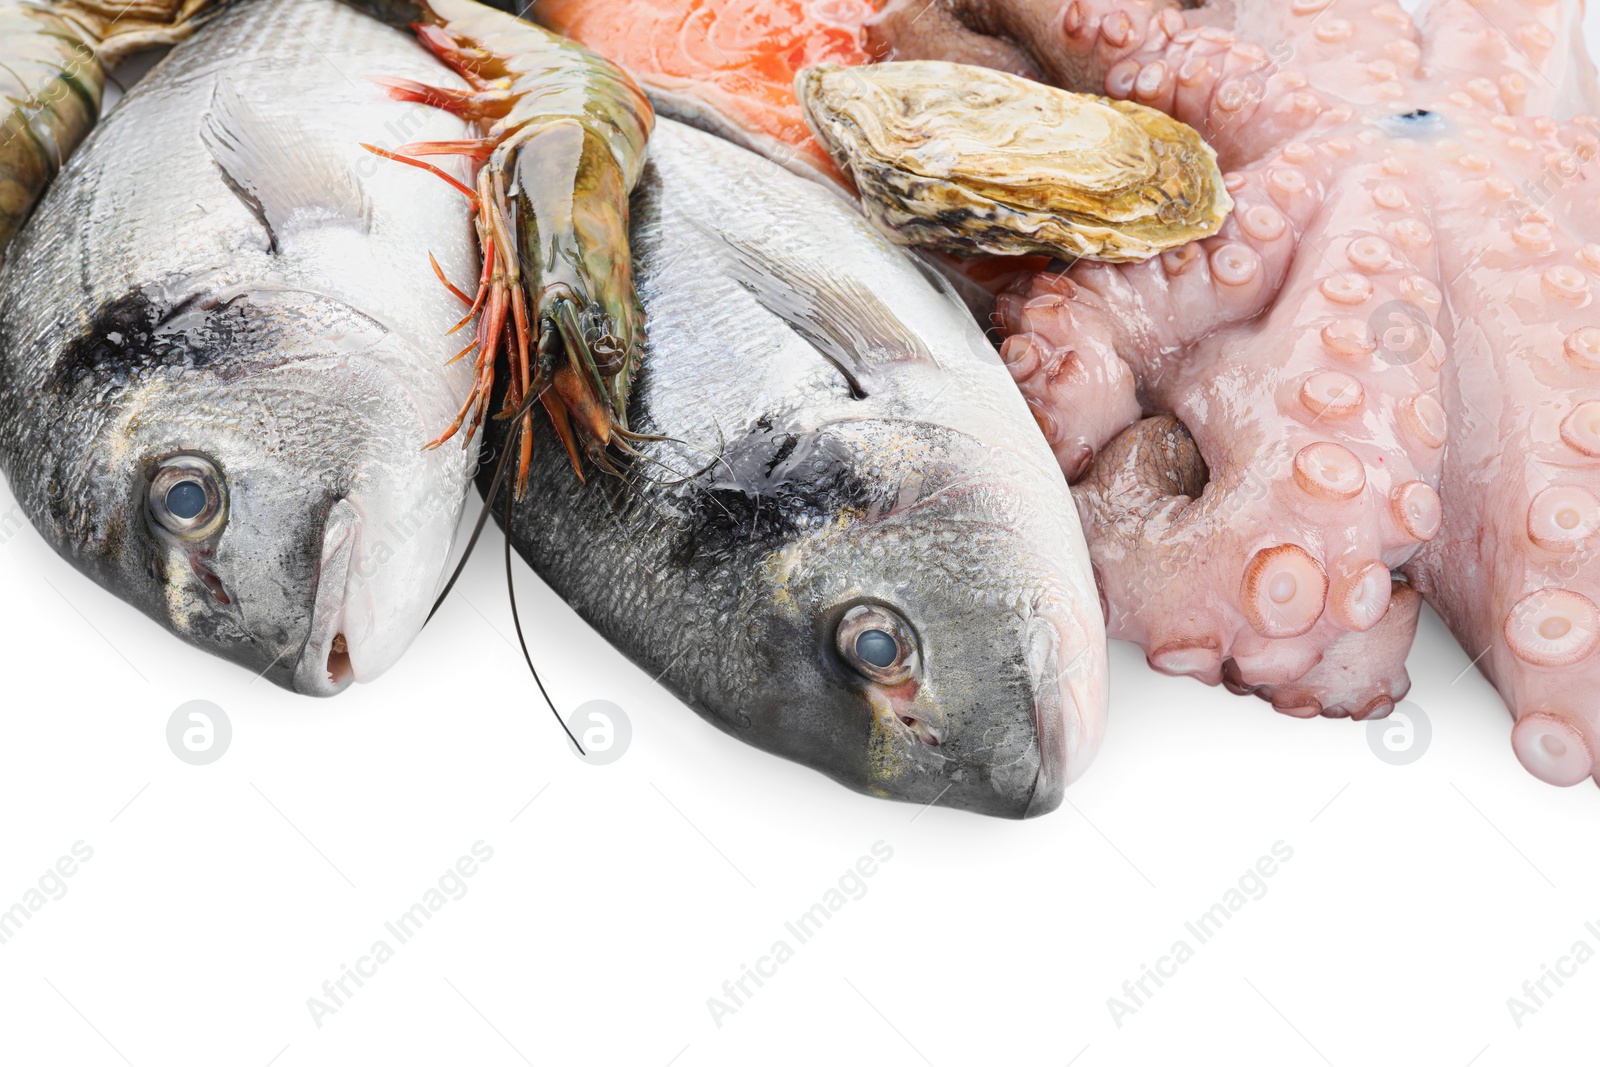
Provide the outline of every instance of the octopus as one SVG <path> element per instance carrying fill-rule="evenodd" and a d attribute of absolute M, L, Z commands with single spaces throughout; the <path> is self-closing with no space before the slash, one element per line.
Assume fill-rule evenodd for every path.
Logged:
<path fill-rule="evenodd" d="M 1184 9 L 1129 0 L 893 0 L 865 30 L 871 50 L 897 58 L 969 61 L 1159 109 L 1196 128 L 1217 151 L 1236 210 L 1216 235 L 1132 264 L 1082 262 L 1025 277 L 997 300 L 1004 358 L 1052 445 L 1083 513 L 1111 636 L 1139 643 L 1154 669 L 1261 696 L 1286 715 L 1367 719 L 1387 715 L 1410 688 L 1405 663 L 1424 600 L 1437 611 L 1513 712 L 1513 751 L 1530 772 L 1553 785 L 1580 784 L 1600 767 L 1600 415 L 1600 89 L 1583 47 L 1578 0 L 1436 0 L 1415 20 L 1400 4 L 1367 0 L 1233 0 Z"/>

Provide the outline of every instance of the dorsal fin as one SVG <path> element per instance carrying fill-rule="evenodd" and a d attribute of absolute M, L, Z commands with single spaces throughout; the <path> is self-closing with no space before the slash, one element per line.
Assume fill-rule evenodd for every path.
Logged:
<path fill-rule="evenodd" d="M 922 339 L 895 314 L 879 295 L 848 276 L 828 271 L 822 264 L 788 261 L 782 271 L 745 247 L 728 240 L 730 274 L 770 312 L 782 319 L 842 372 L 857 399 L 874 393 L 878 385 L 875 368 L 883 363 L 934 359 Z"/>
<path fill-rule="evenodd" d="M 247 103 L 227 79 L 219 81 L 201 125 L 201 136 L 230 189 L 253 212 L 267 231 L 268 250 L 276 254 L 297 233 L 334 224 L 367 230 L 370 220 L 369 206 L 355 176 L 336 150 L 296 127 L 289 117 L 269 114 Z"/>

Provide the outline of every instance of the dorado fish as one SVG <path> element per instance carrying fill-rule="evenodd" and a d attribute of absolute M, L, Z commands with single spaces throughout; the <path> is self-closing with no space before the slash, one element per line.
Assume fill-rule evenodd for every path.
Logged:
<path fill-rule="evenodd" d="M 472 449 L 420 447 L 448 424 L 474 382 L 469 364 L 446 365 L 460 341 L 445 336 L 464 309 L 435 279 L 430 253 L 448 277 L 474 278 L 478 265 L 468 201 L 435 178 L 362 152 L 362 141 L 460 140 L 470 133 L 464 121 L 437 110 L 390 101 L 364 77 L 377 73 L 461 86 L 409 37 L 330 0 L 239 4 L 171 53 L 118 107 L 73 157 L 13 246 L 0 279 L 0 462 L 22 507 L 53 547 L 82 571 L 183 638 L 300 692 L 325 695 L 388 668 L 419 632 L 440 582 L 475 459 Z"/>
<path fill-rule="evenodd" d="M 633 245 L 641 295 L 651 327 L 629 414 L 640 454 L 618 476 L 580 485 L 545 428 L 527 497 L 510 506 L 509 534 L 516 548 L 593 627 L 717 726 L 755 746 L 800 762 L 868 794 L 1014 817 L 1049 812 L 1092 757 L 1102 734 L 1107 691 L 1103 620 L 1073 502 L 1045 441 L 999 358 L 946 282 L 879 234 L 845 200 L 737 146 L 673 122 L 660 123 L 634 206 Z"/>

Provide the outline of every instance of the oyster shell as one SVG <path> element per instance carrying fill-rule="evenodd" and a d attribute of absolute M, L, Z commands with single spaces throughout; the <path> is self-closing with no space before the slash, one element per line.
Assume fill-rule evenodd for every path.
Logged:
<path fill-rule="evenodd" d="M 1217 232 L 1232 206 L 1213 151 L 1193 128 L 1145 106 L 1061 90 L 993 69 L 936 61 L 905 61 L 854 67 L 819 65 L 800 72 L 795 88 L 811 128 L 844 172 L 855 181 L 868 216 L 900 243 L 961 254 L 1044 254 L 1118 262 L 1137 261 Z"/>

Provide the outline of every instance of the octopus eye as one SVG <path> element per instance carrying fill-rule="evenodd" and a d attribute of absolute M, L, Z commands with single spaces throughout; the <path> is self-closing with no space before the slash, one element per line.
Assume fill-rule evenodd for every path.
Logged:
<path fill-rule="evenodd" d="M 1379 121 L 1379 125 L 1384 126 L 1392 134 L 1405 137 L 1424 137 L 1437 133 L 1442 133 L 1451 127 L 1448 121 L 1442 113 L 1419 108 L 1406 112 L 1389 116 Z"/>
<path fill-rule="evenodd" d="M 859 605 L 850 609 L 841 620 L 836 630 L 836 645 L 840 656 L 849 667 L 870 681 L 885 685 L 897 685 L 911 678 L 919 662 L 915 636 L 909 625 L 892 610 L 876 605 Z"/>
<path fill-rule="evenodd" d="M 179 455 L 164 461 L 151 479 L 147 499 L 147 508 L 152 522 L 162 531 L 189 540 L 209 538 L 220 530 L 226 518 L 226 494 L 223 480 L 211 462 L 201 456 Z"/>

